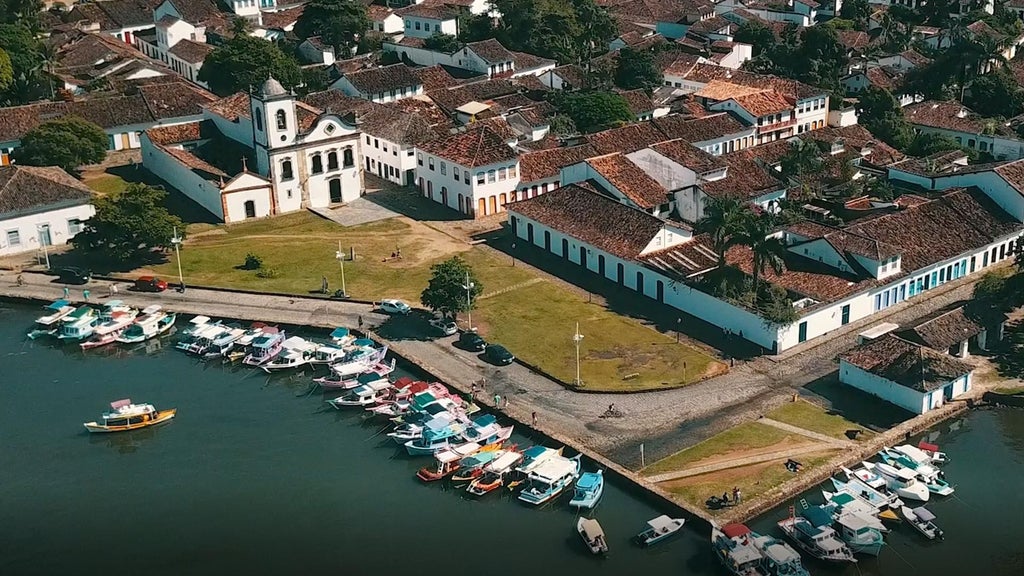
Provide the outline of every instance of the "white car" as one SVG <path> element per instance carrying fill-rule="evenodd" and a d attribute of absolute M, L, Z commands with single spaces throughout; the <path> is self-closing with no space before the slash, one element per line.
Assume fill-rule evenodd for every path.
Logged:
<path fill-rule="evenodd" d="M 458 331 L 458 327 L 454 321 L 443 318 L 435 318 L 430 321 L 430 325 L 440 331 L 446 336 L 450 336 L 456 334 Z"/>
<path fill-rule="evenodd" d="M 380 309 L 386 313 L 391 314 L 410 314 L 411 308 L 408 304 L 401 300 L 395 299 L 385 299 L 380 302 Z"/>

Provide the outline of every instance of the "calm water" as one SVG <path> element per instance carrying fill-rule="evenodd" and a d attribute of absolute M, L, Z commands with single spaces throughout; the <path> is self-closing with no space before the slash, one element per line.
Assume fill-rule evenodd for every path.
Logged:
<path fill-rule="evenodd" d="M 332 410 L 318 393 L 308 397 L 308 377 L 270 377 L 252 370 L 204 365 L 167 346 L 129 352 L 112 348 L 82 353 L 75 348 L 24 342 L 23 335 L 37 314 L 35 308 L 0 304 L 0 563 L 0 574 L 100 574 L 135 569 L 151 574 L 438 574 L 722 574 L 709 550 L 705 533 L 688 529 L 681 537 L 649 550 L 634 548 L 627 540 L 660 511 L 611 483 L 597 511 L 613 551 L 605 560 L 589 556 L 573 530 L 575 515 L 564 502 L 537 511 L 497 493 L 477 502 L 439 484 L 424 486 L 413 475 L 429 459 L 410 459 L 375 434 L 380 427 L 363 422 L 359 414 Z M 958 487 L 956 497 L 931 505 L 947 535 L 946 542 L 928 546 L 912 531 L 896 529 L 883 556 L 844 571 L 809 563 L 814 574 L 953 574 L 1018 575 L 1024 571 L 1018 520 L 1024 507 L 1024 411 L 972 413 L 952 434 L 944 424 L 937 440 L 952 456 L 947 475 Z M 171 424 L 126 435 L 88 436 L 80 423 L 95 419 L 110 401 L 126 397 L 180 410 Z M 782 509 L 753 524 L 769 532 Z"/>

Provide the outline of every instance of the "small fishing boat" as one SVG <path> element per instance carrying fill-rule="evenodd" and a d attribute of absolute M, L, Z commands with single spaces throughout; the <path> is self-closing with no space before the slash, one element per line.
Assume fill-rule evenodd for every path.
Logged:
<path fill-rule="evenodd" d="M 495 490 L 503 485 L 507 476 L 515 465 L 521 460 L 523 454 L 513 449 L 506 449 L 483 468 L 483 474 L 472 480 L 467 489 L 468 494 L 479 497 Z"/>
<path fill-rule="evenodd" d="M 900 508 L 902 515 L 907 521 L 913 527 L 930 540 L 942 540 L 944 537 L 943 531 L 934 524 L 935 516 L 924 507 L 911 508 L 904 506 Z"/>
<path fill-rule="evenodd" d="M 90 349 L 106 345 L 114 342 L 120 333 L 133 323 L 139 312 L 135 309 L 125 305 L 119 300 L 111 300 L 106 303 L 99 316 L 98 322 L 91 337 L 79 345 L 83 350 Z"/>
<path fill-rule="evenodd" d="M 394 358 L 388 363 L 384 361 L 368 366 L 366 370 L 354 376 L 340 377 L 338 375 L 313 379 L 319 386 L 326 389 L 351 389 L 363 384 L 368 380 L 373 380 L 387 377 L 393 372 L 396 366 L 396 361 Z"/>
<path fill-rule="evenodd" d="M 183 340 L 188 338 L 198 331 L 202 329 L 209 324 L 214 323 L 211 318 L 204 315 L 198 315 L 190 319 L 187 326 L 181 330 Z M 220 324 L 218 322 L 214 324 Z"/>
<path fill-rule="evenodd" d="M 388 350 L 387 346 L 379 348 L 373 347 L 372 341 L 360 339 L 355 341 L 356 346 L 352 349 L 339 361 L 330 365 L 331 371 L 338 380 L 353 377 L 368 370 L 372 366 L 383 361 Z M 357 345 L 361 342 L 369 342 L 369 345 Z"/>
<path fill-rule="evenodd" d="M 326 401 L 335 408 L 350 407 L 363 407 L 374 404 L 380 400 L 388 397 L 392 392 L 393 385 L 386 379 L 380 379 L 358 387 L 336 398 Z"/>
<path fill-rule="evenodd" d="M 442 479 L 454 473 L 459 467 L 460 462 L 482 450 L 495 450 L 500 446 L 496 444 L 485 447 L 475 442 L 470 442 L 436 453 L 435 458 L 436 462 L 434 466 L 426 466 L 417 471 L 417 478 L 425 482 L 430 482 Z"/>
<path fill-rule="evenodd" d="M 496 449 L 487 451 L 482 450 L 476 453 L 461 459 L 452 475 L 451 479 L 453 483 L 469 482 L 481 475 L 485 466 L 498 456 L 500 451 Z"/>
<path fill-rule="evenodd" d="M 76 310 L 76 307 L 70 304 L 69 300 L 59 299 L 44 307 L 47 313 L 36 319 L 35 323 L 37 328 L 29 332 L 27 336 L 32 339 L 56 334 L 58 322 Z"/>
<path fill-rule="evenodd" d="M 191 354 L 202 355 L 209 349 L 213 341 L 228 329 L 218 322 L 216 323 L 206 323 L 196 327 L 192 327 L 190 333 L 182 338 L 176 343 L 175 348 Z"/>
<path fill-rule="evenodd" d="M 342 327 L 338 327 L 333 330 L 329 336 L 333 344 L 343 349 L 349 347 L 356 339 L 356 337 L 350 333 L 349 329 Z"/>
<path fill-rule="evenodd" d="M 888 490 L 895 493 L 902 498 L 924 502 L 929 500 L 930 493 L 924 483 L 917 480 L 917 476 L 914 471 L 906 468 L 899 468 L 883 463 L 875 463 L 865 462 L 864 466 L 869 470 L 879 473 L 885 480 Z"/>
<path fill-rule="evenodd" d="M 439 451 L 447 449 L 460 442 L 465 425 L 453 419 L 451 415 L 444 414 L 436 417 L 425 423 L 422 434 L 419 438 L 412 439 L 404 443 L 407 453 L 412 456 L 433 455 Z"/>
<path fill-rule="evenodd" d="M 823 491 L 822 494 L 835 520 L 842 515 L 854 515 L 870 526 L 882 532 L 890 531 L 882 522 L 882 513 L 868 503 L 845 491 L 835 492 Z M 883 512 L 891 512 L 887 510 Z"/>
<path fill-rule="evenodd" d="M 634 538 L 637 543 L 642 546 L 650 546 L 666 539 L 679 532 L 686 521 L 681 518 L 671 518 L 665 514 L 647 521 L 647 527 Z"/>
<path fill-rule="evenodd" d="M 85 339 L 92 335 L 98 322 L 96 311 L 92 308 L 88 306 L 81 306 L 60 321 L 60 327 L 57 334 L 57 338 L 61 340 L 75 341 Z"/>
<path fill-rule="evenodd" d="M 243 363 L 247 365 L 258 366 L 270 361 L 280 353 L 285 336 L 284 332 L 279 330 L 275 327 L 263 327 L 260 335 L 253 339 L 249 353 L 242 359 Z"/>
<path fill-rule="evenodd" d="M 527 449 L 523 453 L 524 457 L 520 465 L 516 468 L 516 472 L 524 476 L 526 476 L 549 459 L 553 457 L 562 455 L 564 448 L 557 448 L 559 449 L 545 447 L 541 445 L 534 445 Z"/>
<path fill-rule="evenodd" d="M 293 336 L 288 338 L 282 343 L 280 352 L 272 359 L 260 365 L 263 370 L 267 372 L 297 368 L 308 364 L 316 347 L 315 343 L 310 342 L 303 338 L 297 336 Z"/>
<path fill-rule="evenodd" d="M 224 354 L 224 362 L 235 362 L 243 360 L 251 351 L 253 341 L 257 338 L 264 334 L 264 330 L 270 327 L 263 323 L 259 322 L 254 322 L 234 344 L 231 349 Z"/>
<path fill-rule="evenodd" d="M 902 502 L 896 494 L 885 494 L 872 488 L 858 479 L 853 477 L 849 482 L 843 482 L 833 477 L 830 479 L 834 488 L 838 491 L 847 491 L 879 510 L 889 507 L 897 507 L 902 505 Z"/>
<path fill-rule="evenodd" d="M 150 404 L 133 404 L 130 399 L 123 399 L 110 404 L 112 411 L 102 414 L 102 423 L 92 422 L 84 423 L 85 428 L 91 433 L 104 433 L 128 431 L 148 427 L 166 422 L 175 417 L 176 409 L 159 411 Z"/>
<path fill-rule="evenodd" d="M 507 440 L 511 435 L 513 430 L 512 426 L 502 427 L 497 421 L 496 417 L 490 414 L 486 414 L 479 417 L 468 424 L 462 432 L 462 436 L 465 441 L 474 441 L 483 444 L 488 444 Z"/>
<path fill-rule="evenodd" d="M 841 540 L 845 542 L 855 554 L 859 553 L 878 556 L 885 543 L 883 533 L 870 525 L 858 516 L 847 514 L 836 519 L 833 526 Z"/>
<path fill-rule="evenodd" d="M 344 347 L 333 343 L 314 343 L 308 363 L 311 365 L 328 365 L 340 361 L 347 353 Z"/>
<path fill-rule="evenodd" d="M 804 517 L 791 514 L 790 517 L 780 520 L 777 524 L 784 534 L 800 548 L 814 557 L 824 561 L 837 562 L 856 562 L 852 552 L 830 526 L 816 526 L 810 521 Z"/>
<path fill-rule="evenodd" d="M 220 333 L 210 340 L 209 344 L 202 353 L 204 359 L 222 358 L 227 356 L 238 344 L 239 341 L 246 335 L 247 331 L 241 327 L 233 326 L 226 326 Z"/>
<path fill-rule="evenodd" d="M 724 567 L 735 576 L 766 576 L 762 569 L 763 555 L 754 542 L 754 533 L 746 526 L 742 524 L 728 524 L 720 528 L 712 522 L 711 537 L 711 543 L 716 556 Z"/>
<path fill-rule="evenodd" d="M 121 343 L 132 344 L 146 341 L 166 333 L 171 330 L 176 320 L 176 314 L 164 312 L 160 305 L 152 305 L 142 310 L 133 323 L 118 335 L 115 340 Z"/>
<path fill-rule="evenodd" d="M 582 474 L 576 482 L 574 493 L 572 498 L 569 503 L 570 507 L 591 509 L 595 507 L 603 494 L 604 482 L 603 470 L 599 470 L 595 472 L 589 472 Z"/>
<path fill-rule="evenodd" d="M 604 533 L 601 526 L 596 519 L 580 517 L 577 521 L 577 531 L 588 547 L 593 554 L 606 554 L 608 551 L 608 547 Z"/>
<path fill-rule="evenodd" d="M 946 453 L 940 451 L 938 445 L 926 442 L 923 440 L 918 443 L 917 448 L 930 459 L 929 464 L 936 465 L 941 465 L 949 462 L 949 459 Z M 898 446 L 897 449 L 901 449 L 905 446 Z"/>
<path fill-rule="evenodd" d="M 762 555 L 761 569 L 768 576 L 810 576 L 809 572 L 803 567 L 799 553 L 783 541 L 771 536 L 753 533 L 751 538 L 755 547 Z"/>
<path fill-rule="evenodd" d="M 895 446 L 890 450 L 903 455 L 920 465 L 928 465 L 933 467 L 938 464 L 945 463 L 949 460 L 944 453 L 938 451 L 938 446 L 922 442 L 918 446 L 914 446 L 907 444 Z M 933 448 L 929 452 L 921 448 L 921 444 Z M 938 457 L 931 454 L 938 454 Z"/>
<path fill-rule="evenodd" d="M 538 466 L 527 475 L 528 486 L 519 493 L 518 499 L 529 504 L 538 506 L 553 500 L 565 491 L 579 477 L 581 465 L 579 454 L 571 458 L 567 458 L 560 456 L 553 456 Z"/>

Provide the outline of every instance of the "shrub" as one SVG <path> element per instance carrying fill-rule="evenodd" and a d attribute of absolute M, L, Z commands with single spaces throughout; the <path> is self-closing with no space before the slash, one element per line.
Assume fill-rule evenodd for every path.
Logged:
<path fill-rule="evenodd" d="M 246 270 L 258 270 L 262 268 L 263 264 L 263 258 L 253 253 L 247 253 L 244 264 L 243 264 L 242 268 Z"/>
<path fill-rule="evenodd" d="M 269 279 L 276 278 L 281 274 L 274 268 L 260 268 L 256 273 L 256 277 L 263 279 Z"/>

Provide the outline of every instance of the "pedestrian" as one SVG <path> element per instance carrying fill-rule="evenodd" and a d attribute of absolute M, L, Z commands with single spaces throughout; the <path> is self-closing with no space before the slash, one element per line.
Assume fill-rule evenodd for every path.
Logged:
<path fill-rule="evenodd" d="M 358 328 L 361 330 L 363 326 L 363 317 L 360 315 L 359 315 L 357 320 L 358 324 Z"/>
<path fill-rule="evenodd" d="M 733 501 L 738 505 L 741 501 L 742 496 L 740 490 L 738 487 L 734 487 L 733 490 Z"/>
<path fill-rule="evenodd" d="M 500 394 L 495 393 L 494 398 L 494 404 L 496 408 L 500 407 L 501 398 Z"/>
<path fill-rule="evenodd" d="M 531 415 L 532 423 L 532 427 L 536 428 L 537 424 L 537 412 L 533 411 Z"/>
<path fill-rule="evenodd" d="M 90 291 L 87 289 L 83 289 L 83 297 L 86 302 L 88 302 L 89 301 Z"/>
<path fill-rule="evenodd" d="M 471 397 L 474 401 L 477 391 L 477 387 L 476 383 L 471 383 Z"/>
<path fill-rule="evenodd" d="M 63 289 L 63 296 L 65 300 L 69 299 L 70 295 L 70 291 L 68 287 L 66 285 Z"/>
<path fill-rule="evenodd" d="M 118 294 L 118 288 L 116 283 L 111 283 L 109 287 L 109 296 L 112 297 Z"/>
<path fill-rule="evenodd" d="M 506 409 L 506 411 L 509 407 L 510 403 L 510 397 L 506 396 L 504 400 L 505 402 L 504 406 Z"/>
<path fill-rule="evenodd" d="M 321 291 L 323 294 L 327 294 L 329 288 L 328 281 L 325 275 L 322 278 L 322 286 Z"/>

